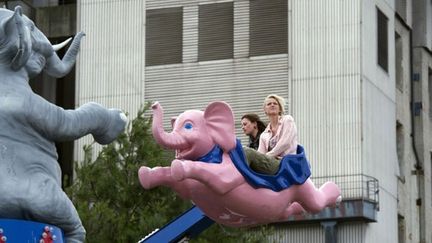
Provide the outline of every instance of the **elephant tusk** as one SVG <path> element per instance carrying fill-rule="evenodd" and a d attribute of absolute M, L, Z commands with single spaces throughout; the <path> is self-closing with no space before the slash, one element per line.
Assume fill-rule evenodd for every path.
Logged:
<path fill-rule="evenodd" d="M 52 45 L 52 46 L 55 52 L 56 51 L 57 51 L 66 46 L 72 39 L 71 37 L 61 43 L 60 44 Z"/>

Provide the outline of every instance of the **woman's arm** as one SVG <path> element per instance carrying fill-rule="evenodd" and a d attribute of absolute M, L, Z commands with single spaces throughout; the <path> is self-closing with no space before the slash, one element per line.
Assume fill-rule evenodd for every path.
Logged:
<path fill-rule="evenodd" d="M 292 154 L 296 153 L 297 145 L 298 144 L 297 137 L 297 130 L 296 125 L 293 118 L 289 115 L 285 115 L 282 119 L 282 122 L 281 127 L 279 131 L 278 137 L 278 141 L 275 146 L 271 151 L 267 152 L 267 155 L 275 157 L 281 157 L 287 154 Z"/>
<path fill-rule="evenodd" d="M 259 146 L 257 151 L 261 153 L 266 154 L 268 151 L 268 145 L 269 133 L 267 131 L 267 127 L 265 131 L 261 133 L 259 141 Z"/>

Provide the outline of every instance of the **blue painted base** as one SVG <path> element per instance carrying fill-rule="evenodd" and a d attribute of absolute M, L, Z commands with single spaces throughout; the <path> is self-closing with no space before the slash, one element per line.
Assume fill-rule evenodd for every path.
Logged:
<path fill-rule="evenodd" d="M 12 243 L 17 242 L 46 242 L 65 243 L 63 233 L 61 229 L 55 226 L 43 223 L 36 222 L 32 221 L 9 219 L 0 219 L 0 242 Z M 7 241 L 2 241 L 1 237 L 7 237 L 3 239 Z M 45 231 L 45 238 L 43 238 L 43 234 Z M 42 238 L 46 241 L 41 241 Z"/>

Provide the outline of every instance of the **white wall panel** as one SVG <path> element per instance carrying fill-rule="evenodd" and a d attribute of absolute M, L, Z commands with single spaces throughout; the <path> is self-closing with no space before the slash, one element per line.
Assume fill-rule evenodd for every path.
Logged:
<path fill-rule="evenodd" d="M 367 228 L 367 223 L 351 222 L 345 223 L 341 222 L 343 223 L 339 223 L 336 225 L 337 235 L 337 242 L 340 243 L 368 243 L 365 239 L 365 235 Z"/>
<path fill-rule="evenodd" d="M 336 175 L 361 173 L 361 127 L 360 44 L 360 6 L 359 1 L 330 1 L 294 0 L 291 5 L 292 13 L 291 30 L 288 35 L 292 38 L 292 98 L 293 112 L 298 124 L 301 143 L 305 145 L 311 163 L 314 176 Z"/>
<path fill-rule="evenodd" d="M 192 62 L 196 62 L 198 58 L 198 31 L 197 33 L 198 25 L 198 4 L 193 6 L 184 6 L 183 9 L 183 62 L 185 63 Z"/>
<path fill-rule="evenodd" d="M 144 31 L 145 17 L 145 1 L 137 0 L 87 0 L 78 2 L 78 29 L 87 33 L 83 40 L 77 64 L 77 78 L 76 95 L 77 107 L 88 101 L 98 102 L 108 107 L 120 108 L 129 113 L 133 118 L 144 99 L 144 95 L 145 39 Z M 83 139 L 75 143 L 75 159 L 80 159 L 82 155 L 82 145 L 87 142 Z"/>
<path fill-rule="evenodd" d="M 216 3 L 229 2 L 233 2 L 233 0 L 163 0 L 165 1 L 157 0 L 146 0 L 146 8 L 148 9 L 165 8 L 169 7 L 190 6 L 194 6 L 200 4 L 209 4 Z M 243 1 L 245 0 L 241 0 L 239 1 Z"/>
<path fill-rule="evenodd" d="M 396 101 L 395 68 L 395 43 L 394 4 L 387 1 L 365 0 L 362 3 L 362 73 L 361 81 L 362 83 L 362 111 L 362 172 L 379 179 L 380 210 L 377 215 L 378 224 L 371 224 L 365 235 L 366 242 L 397 242 L 398 227 L 397 226 L 397 178 L 398 168 L 396 146 Z M 377 62 L 377 40 L 378 36 L 377 9 L 384 13 L 388 19 L 388 34 L 388 71 L 384 70 Z M 386 235 L 381 233 L 386 231 Z"/>
<path fill-rule="evenodd" d="M 298 243 L 302 242 L 313 243 L 321 243 L 325 242 L 325 234 L 324 230 L 320 225 L 316 224 L 308 224 L 307 227 L 295 225 L 285 225 L 281 224 L 279 225 L 275 225 L 274 228 L 275 232 L 272 236 L 268 237 L 268 242 L 283 243 L 289 243 L 294 242 Z"/>
<path fill-rule="evenodd" d="M 269 241 L 266 242 L 283 243 L 322 243 L 326 242 L 325 239 L 325 231 L 323 227 L 317 223 L 312 224 L 301 225 L 287 224 L 277 224 L 273 225 L 274 233 L 266 239 Z M 340 222 L 335 225 L 336 231 L 337 243 L 370 243 L 367 241 L 365 241 L 365 236 L 367 229 L 367 224 L 359 222 Z"/>
<path fill-rule="evenodd" d="M 383 96 L 378 88 L 373 85 L 371 81 L 364 79 L 363 86 L 363 108 L 364 118 L 362 127 L 364 136 L 363 145 L 363 155 L 364 159 L 363 172 L 368 175 L 375 177 L 380 181 L 380 187 L 384 188 L 386 192 L 396 198 L 397 192 L 396 176 L 398 172 L 398 168 L 396 148 L 396 117 L 395 104 L 387 96 Z"/>
<path fill-rule="evenodd" d="M 249 57 L 249 0 L 240 0 L 234 2 L 235 15 L 234 16 L 234 58 Z"/>

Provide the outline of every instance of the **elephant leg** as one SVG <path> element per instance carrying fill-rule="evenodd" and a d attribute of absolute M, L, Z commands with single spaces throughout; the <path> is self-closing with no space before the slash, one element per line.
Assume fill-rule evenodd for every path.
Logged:
<path fill-rule="evenodd" d="M 333 182 L 330 181 L 325 183 L 318 189 L 327 196 L 327 206 L 334 207 L 339 205 L 342 200 L 341 192 L 339 186 L 337 185 Z"/>
<path fill-rule="evenodd" d="M 150 168 L 143 165 L 139 170 L 139 176 L 140 184 L 146 189 L 150 189 L 159 186 L 166 186 L 172 189 L 178 193 L 182 199 L 190 199 L 189 187 L 192 182 L 191 180 L 187 180 L 179 181 L 173 179 L 171 175 L 171 167 L 158 167 Z"/>
<path fill-rule="evenodd" d="M 197 180 L 204 184 L 208 187 L 213 190 L 219 194 L 224 194 L 230 191 L 239 185 L 244 182 L 244 180 L 240 173 L 236 169 L 232 164 L 217 164 L 189 161 L 173 160 L 171 167 L 171 172 L 174 179 L 180 181 L 188 178 Z"/>
<path fill-rule="evenodd" d="M 58 211 L 63 213 L 58 213 L 54 216 L 49 216 L 46 220 L 52 220 L 51 222 L 64 230 L 66 241 L 68 243 L 80 243 L 84 242 L 86 232 L 81 222 L 78 214 L 74 206 L 67 196 L 65 194 L 64 196 L 62 205 L 63 209 Z M 58 221 L 56 222 L 54 221 L 54 217 Z"/>
<path fill-rule="evenodd" d="M 64 231 L 66 242 L 71 243 L 79 243 L 84 242 L 86 233 L 75 207 L 67 196 L 61 189 L 59 185 L 52 180 L 48 179 L 36 180 L 34 185 L 30 189 L 27 194 L 27 198 L 21 201 L 23 208 L 27 210 L 27 219 L 48 223 L 56 226 L 60 228 Z"/>
<path fill-rule="evenodd" d="M 283 214 L 283 217 L 280 219 L 285 219 L 292 215 L 300 215 L 305 213 L 306 212 L 304 208 L 298 203 L 296 202 L 294 202 L 289 205 L 289 206 L 285 211 Z"/>
<path fill-rule="evenodd" d="M 327 182 L 317 189 L 313 183 L 309 178 L 303 185 L 295 186 L 297 191 L 294 195 L 294 201 L 298 201 L 303 207 L 306 211 L 314 213 L 318 213 L 324 208 L 328 206 L 335 206 L 341 201 L 340 190 L 336 184 L 332 182 Z"/>
<path fill-rule="evenodd" d="M 64 228 L 65 235 L 66 241 L 68 243 L 80 243 L 84 242 L 86 232 L 81 222 L 78 214 L 73 204 L 68 200 L 69 202 L 68 204 L 70 208 L 70 218 L 66 218 L 71 221 L 69 222 L 65 222 L 64 226 L 59 225 Z"/>

